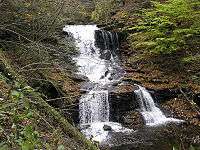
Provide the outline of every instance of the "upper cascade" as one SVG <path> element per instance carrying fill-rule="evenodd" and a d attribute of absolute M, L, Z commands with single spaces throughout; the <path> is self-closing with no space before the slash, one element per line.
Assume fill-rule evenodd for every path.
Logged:
<path fill-rule="evenodd" d="M 119 74 L 115 75 L 114 73 L 115 69 L 122 70 L 116 62 L 116 59 L 113 57 L 116 57 L 116 52 L 118 48 L 119 45 L 118 40 L 118 36 L 116 33 L 112 33 L 108 31 L 103 31 L 99 29 L 96 25 L 69 25 L 65 26 L 64 31 L 72 34 L 73 38 L 75 39 L 76 45 L 79 49 L 80 53 L 79 57 L 75 58 L 78 66 L 79 66 L 79 73 L 88 77 L 90 81 L 97 83 L 107 84 L 109 82 L 114 78 L 118 78 Z"/>

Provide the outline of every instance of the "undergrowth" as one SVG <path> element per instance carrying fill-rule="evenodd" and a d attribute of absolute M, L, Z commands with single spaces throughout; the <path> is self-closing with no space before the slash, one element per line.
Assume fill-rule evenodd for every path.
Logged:
<path fill-rule="evenodd" d="M 193 45 L 199 45 L 200 23 L 200 11 L 198 7 L 200 3 L 195 0 L 191 1 L 185 0 L 169 0 L 168 2 L 162 3 L 154 1 L 154 7 L 150 10 L 148 9 L 143 11 L 140 19 L 138 19 L 138 25 L 128 28 L 129 32 L 134 32 L 129 38 L 134 49 L 144 49 L 151 53 L 158 54 L 169 54 L 174 53 L 178 51 L 182 51 L 187 50 L 195 53 L 195 57 L 191 58 L 193 56 L 189 55 L 190 59 L 182 59 L 187 61 L 191 60 L 191 61 L 195 59 L 198 54 L 197 50 L 200 47 L 194 47 L 192 50 L 191 47 Z"/>

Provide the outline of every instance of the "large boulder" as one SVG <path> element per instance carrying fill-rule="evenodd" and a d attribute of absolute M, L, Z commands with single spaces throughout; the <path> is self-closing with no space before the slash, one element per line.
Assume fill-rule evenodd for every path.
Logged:
<path fill-rule="evenodd" d="M 136 130 L 137 129 L 139 129 L 145 125 L 145 122 L 141 113 L 137 111 L 132 111 L 128 112 L 123 115 L 122 116 L 120 122 L 121 124 L 122 122 L 122 125 L 128 128 Z"/>
<path fill-rule="evenodd" d="M 104 131 L 111 131 L 112 129 L 112 127 L 108 125 L 104 125 L 103 127 Z"/>
<path fill-rule="evenodd" d="M 123 114 L 127 112 L 135 109 L 138 108 L 138 103 L 136 99 L 136 96 L 134 92 L 138 87 L 135 86 L 131 84 L 126 83 L 128 84 L 120 84 L 117 86 L 110 92 L 109 97 L 110 109 L 111 119 L 115 121 L 119 121 Z"/>

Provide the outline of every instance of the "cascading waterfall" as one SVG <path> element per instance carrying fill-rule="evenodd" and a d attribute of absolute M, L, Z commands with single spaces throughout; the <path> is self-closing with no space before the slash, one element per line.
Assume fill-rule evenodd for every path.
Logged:
<path fill-rule="evenodd" d="M 85 75 L 95 86 L 91 89 L 85 89 L 90 91 L 81 97 L 79 104 L 79 108 L 80 124 L 83 133 L 89 138 L 97 141 L 101 141 L 105 139 L 108 134 L 108 131 L 104 131 L 104 126 L 107 125 L 111 127 L 113 131 L 118 132 L 126 131 L 126 129 L 122 127 L 119 123 L 110 122 L 109 117 L 109 112 L 108 89 L 111 85 L 112 87 L 112 83 L 117 82 L 123 74 L 121 67 L 118 65 L 117 60 L 116 54 L 115 54 L 119 44 L 117 35 L 118 34 L 100 30 L 96 25 L 71 25 L 64 27 L 64 31 L 72 34 L 76 42 L 76 46 L 80 49 L 80 54 L 75 60 L 79 68 L 79 74 Z"/>
<path fill-rule="evenodd" d="M 146 125 L 152 126 L 160 124 L 167 122 L 176 121 L 174 122 L 178 122 L 182 121 L 177 119 L 171 118 L 167 118 L 158 107 L 156 107 L 153 99 L 149 92 L 143 87 L 138 85 L 137 85 L 139 89 L 135 91 L 135 95 L 136 93 L 138 100 L 139 98 L 139 103 L 141 108 L 141 112 L 146 122 Z"/>
<path fill-rule="evenodd" d="M 109 108 L 108 95 L 108 91 L 106 90 L 98 91 L 92 90 L 86 95 L 81 98 L 79 106 L 80 110 L 80 123 L 83 124 L 91 123 L 96 122 L 108 122 L 109 120 Z"/>
<path fill-rule="evenodd" d="M 72 35 L 76 42 L 76 46 L 80 51 L 80 55 L 74 59 L 79 67 L 79 74 L 87 76 L 92 87 L 91 86 L 85 89 L 88 93 L 82 96 L 79 103 L 79 108 L 80 126 L 81 130 L 86 136 L 86 137 L 100 142 L 106 139 L 109 131 L 105 131 L 104 126 L 106 125 L 110 127 L 112 131 L 117 132 L 121 132 L 132 131 L 121 126 L 121 124 L 114 122 L 109 121 L 110 114 L 109 109 L 108 90 L 112 85 L 113 83 L 118 82 L 124 73 L 118 63 L 117 54 L 117 50 L 119 45 L 118 40 L 118 34 L 109 32 L 101 30 L 95 25 L 69 25 L 64 28 L 64 31 Z M 142 110 L 142 115 L 143 115 L 147 125 L 155 125 L 163 123 L 169 121 L 180 121 L 175 119 L 170 118 L 166 118 L 165 116 L 158 107 L 156 107 L 152 97 L 144 87 L 139 86 L 138 85 L 139 89 L 135 91 L 137 96 L 140 101 L 140 105 Z"/>

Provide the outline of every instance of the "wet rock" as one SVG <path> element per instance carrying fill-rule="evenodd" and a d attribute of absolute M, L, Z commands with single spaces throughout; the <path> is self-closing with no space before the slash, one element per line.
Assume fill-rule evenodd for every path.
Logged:
<path fill-rule="evenodd" d="M 105 50 L 101 53 L 100 57 L 101 59 L 110 60 L 111 58 L 111 52 L 109 50 Z"/>
<path fill-rule="evenodd" d="M 130 134 L 117 133 L 111 132 L 109 135 L 109 139 L 107 139 L 103 144 L 102 142 L 100 146 L 102 150 L 155 150 L 168 150 L 173 149 L 173 145 L 180 144 L 180 141 L 182 141 L 182 146 L 186 149 L 190 149 L 189 147 L 192 145 L 196 147 L 199 147 L 200 143 L 199 136 L 200 132 L 200 128 L 199 127 L 189 126 L 185 124 L 174 124 L 172 123 L 170 124 L 163 125 L 151 127 L 145 127 L 135 131 L 128 133 Z"/>
<path fill-rule="evenodd" d="M 142 128 L 145 124 L 143 117 L 140 112 L 136 111 L 130 111 L 123 115 L 120 121 L 121 124 L 122 122 L 122 125 L 128 128 L 133 129 L 138 129 Z"/>
<path fill-rule="evenodd" d="M 110 60 L 111 56 L 111 53 L 114 57 L 116 55 L 117 51 L 116 51 L 118 48 L 119 47 L 119 43 L 118 34 L 116 33 L 104 30 L 99 30 L 95 31 L 95 43 L 96 47 L 100 48 L 100 54 L 101 54 L 100 58 L 108 60 Z"/>
<path fill-rule="evenodd" d="M 86 82 L 84 83 L 83 83 L 80 89 L 81 94 L 87 93 L 88 92 L 92 90 L 96 84 L 92 82 Z"/>
<path fill-rule="evenodd" d="M 79 125 L 77 128 L 80 130 L 85 130 L 91 127 L 92 126 L 88 124 L 86 125 Z"/>
<path fill-rule="evenodd" d="M 131 84 L 137 84 L 141 85 L 142 83 L 136 80 L 129 78 L 126 78 L 122 79 L 122 81 L 127 82 Z"/>
<path fill-rule="evenodd" d="M 104 131 L 111 131 L 112 129 L 112 127 L 107 125 L 104 125 L 103 127 Z"/>
<path fill-rule="evenodd" d="M 63 30 L 60 32 L 60 35 L 65 36 L 69 36 L 69 33 Z"/>
<path fill-rule="evenodd" d="M 122 114 L 126 113 L 128 111 L 135 110 L 133 109 L 138 108 L 138 104 L 136 98 L 136 94 L 135 96 L 134 91 L 137 87 L 133 85 L 129 84 L 121 84 L 117 86 L 110 92 L 109 97 L 110 109 L 111 119 L 117 121 L 119 121 L 122 116 Z"/>
<path fill-rule="evenodd" d="M 73 75 L 69 76 L 73 81 L 78 82 L 85 82 L 90 80 L 86 77 L 86 76 L 78 74 L 71 74 Z"/>
<path fill-rule="evenodd" d="M 158 103 L 162 103 L 166 101 L 171 99 L 176 98 L 181 94 L 180 89 L 161 89 L 157 90 L 153 89 L 148 89 L 148 90 L 154 99 L 154 101 Z"/>

